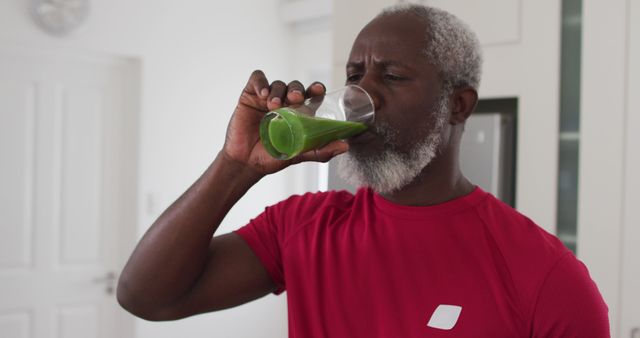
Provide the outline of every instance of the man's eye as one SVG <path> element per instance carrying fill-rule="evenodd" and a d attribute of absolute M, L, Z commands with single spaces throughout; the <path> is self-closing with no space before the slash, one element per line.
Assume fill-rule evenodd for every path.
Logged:
<path fill-rule="evenodd" d="M 347 82 L 350 83 L 356 82 L 360 80 L 361 79 L 361 75 L 359 74 L 350 74 L 352 75 L 347 75 Z"/>
<path fill-rule="evenodd" d="M 394 74 L 385 74 L 385 79 L 393 81 L 399 81 L 404 80 L 404 77 L 399 76 Z"/>

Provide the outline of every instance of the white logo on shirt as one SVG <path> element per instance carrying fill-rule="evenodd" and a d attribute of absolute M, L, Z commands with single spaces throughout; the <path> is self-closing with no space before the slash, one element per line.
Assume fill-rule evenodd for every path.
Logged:
<path fill-rule="evenodd" d="M 436 309 L 432 315 L 427 325 L 430 327 L 444 330 L 448 330 L 452 329 L 455 325 L 458 319 L 461 312 L 462 308 L 461 306 L 452 305 L 448 305 L 440 304 Z"/>

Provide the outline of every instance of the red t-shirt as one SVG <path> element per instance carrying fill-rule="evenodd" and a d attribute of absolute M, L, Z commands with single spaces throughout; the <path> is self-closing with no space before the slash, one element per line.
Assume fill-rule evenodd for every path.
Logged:
<path fill-rule="evenodd" d="M 445 337 L 610 337 L 607 307 L 584 265 L 556 238 L 510 207 L 477 187 L 471 194 L 435 206 L 413 207 L 394 204 L 369 189 L 360 189 L 355 196 L 347 192 L 327 192 L 294 196 L 271 207 L 237 232 L 251 247 L 279 288 L 277 293 L 287 290 L 289 326 L 289 336 L 297 338 L 326 337 L 336 338 Z"/>

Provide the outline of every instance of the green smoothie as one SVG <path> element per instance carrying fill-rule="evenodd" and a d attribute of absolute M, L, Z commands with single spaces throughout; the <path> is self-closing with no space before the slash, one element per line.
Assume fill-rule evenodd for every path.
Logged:
<path fill-rule="evenodd" d="M 284 107 L 268 113 L 261 121 L 260 130 L 260 136 L 262 143 L 269 154 L 278 159 L 289 159 L 309 150 L 319 148 L 333 141 L 347 138 L 359 134 L 367 129 L 366 125 L 358 122 L 342 121 L 313 117 L 296 113 L 292 108 Z"/>

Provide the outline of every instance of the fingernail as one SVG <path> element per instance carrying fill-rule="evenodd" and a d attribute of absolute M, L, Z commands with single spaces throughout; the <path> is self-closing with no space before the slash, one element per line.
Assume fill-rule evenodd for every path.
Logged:
<path fill-rule="evenodd" d="M 275 104 L 281 104 L 281 99 L 279 97 L 275 97 L 273 98 L 272 98 L 271 102 Z"/>
<path fill-rule="evenodd" d="M 269 90 L 267 88 L 263 88 L 260 92 L 260 94 L 262 97 L 266 97 L 269 93 Z"/>
<path fill-rule="evenodd" d="M 292 90 L 288 93 L 292 95 L 295 94 L 299 94 L 297 95 L 303 96 L 302 92 L 300 90 L 296 89 Z"/>
<path fill-rule="evenodd" d="M 323 85 L 319 83 L 316 83 L 313 85 L 315 88 L 322 89 L 324 90 L 324 86 Z"/>

